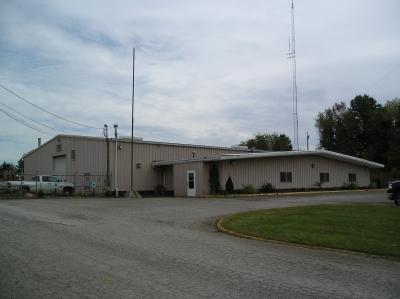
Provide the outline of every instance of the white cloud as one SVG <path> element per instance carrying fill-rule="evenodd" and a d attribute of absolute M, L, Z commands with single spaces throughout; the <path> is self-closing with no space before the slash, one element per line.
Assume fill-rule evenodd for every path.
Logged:
<path fill-rule="evenodd" d="M 263 1 L 116 1 L 43 1 L 37 4 L 26 0 L 0 4 L 0 81 L 28 98 L 54 112 L 77 121 L 97 125 L 119 123 L 122 135 L 129 135 L 130 125 L 132 45 L 136 47 L 135 132 L 146 139 L 226 145 L 237 143 L 257 131 L 282 132 L 292 136 L 291 79 L 290 63 L 285 56 L 290 27 L 289 2 Z M 310 132 L 312 145 L 318 143 L 313 121 L 316 114 L 339 100 L 348 101 L 358 93 L 369 92 L 381 102 L 399 95 L 395 72 L 371 90 L 367 90 L 371 84 L 399 63 L 400 42 L 397 38 L 400 22 L 395 14 L 400 8 L 397 1 L 344 1 L 296 1 L 296 25 L 298 64 L 299 108 L 301 144 L 305 144 L 306 129 Z M 17 160 L 21 154 L 33 148 L 40 134 L 13 122 L 0 113 L 2 160 Z M 39 120 L 77 133 L 92 134 L 97 132 L 75 129 L 36 110 L 1 90 L 0 100 Z"/>

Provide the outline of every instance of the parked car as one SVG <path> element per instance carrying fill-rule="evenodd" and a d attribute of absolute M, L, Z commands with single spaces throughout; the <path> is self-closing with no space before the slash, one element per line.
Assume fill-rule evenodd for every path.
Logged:
<path fill-rule="evenodd" d="M 394 200 L 396 205 L 400 206 L 400 180 L 396 180 L 396 181 L 389 182 L 387 193 L 389 193 L 389 198 L 390 200 Z"/>
<path fill-rule="evenodd" d="M 62 193 L 68 195 L 73 194 L 75 189 L 74 184 L 61 180 L 54 176 L 42 175 L 38 175 L 31 178 L 33 179 L 29 181 L 20 180 L 22 181 L 7 181 L 3 182 L 0 186 L 2 189 L 10 192 L 14 191 L 33 192 L 39 192 L 40 190 L 44 193 Z"/>

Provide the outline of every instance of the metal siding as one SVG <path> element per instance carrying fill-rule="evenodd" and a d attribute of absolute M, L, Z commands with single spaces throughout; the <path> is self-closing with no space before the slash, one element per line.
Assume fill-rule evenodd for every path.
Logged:
<path fill-rule="evenodd" d="M 323 188 L 327 188 L 340 187 L 348 183 L 348 173 L 357 173 L 357 184 L 361 187 L 365 187 L 369 186 L 370 182 L 369 170 L 364 167 L 324 158 L 311 157 L 288 157 L 236 160 L 232 163 L 229 161 L 223 161 L 219 163 L 220 167 L 220 180 L 222 188 L 225 189 L 225 183 L 230 175 L 236 189 L 241 189 L 243 184 L 253 184 L 256 188 L 260 188 L 262 184 L 268 182 L 275 186 L 276 189 L 307 188 L 317 188 L 316 182 L 319 182 L 319 177 L 321 172 L 328 172 L 330 179 L 329 183 L 323 184 Z M 292 172 L 292 183 L 284 183 L 280 182 L 280 172 Z M 310 167 L 312 163 L 316 166 L 314 168 Z"/>
<path fill-rule="evenodd" d="M 173 176 L 174 196 L 187 196 L 187 171 L 191 170 L 195 170 L 195 176 L 196 196 L 202 195 L 203 189 L 204 180 L 203 171 L 203 162 L 199 161 L 201 162 L 196 162 L 180 164 L 173 165 Z"/>
<path fill-rule="evenodd" d="M 203 176 L 202 185 L 201 194 L 198 195 L 203 195 L 211 193 L 210 192 L 209 181 L 209 173 L 211 165 L 210 163 L 203 163 Z"/>
<path fill-rule="evenodd" d="M 36 172 L 46 174 L 51 174 L 53 167 L 52 156 L 65 154 L 67 159 L 67 173 L 72 183 L 83 185 L 83 179 L 79 176 L 89 172 L 92 175 L 100 175 L 105 176 L 106 172 L 106 143 L 105 139 L 94 139 L 63 135 L 46 144 L 25 158 L 26 164 L 25 168 L 34 175 Z M 238 153 L 237 150 L 210 148 L 183 145 L 169 144 L 157 144 L 134 142 L 133 146 L 134 156 L 134 164 L 133 175 L 134 189 L 140 191 L 152 191 L 159 184 L 163 183 L 162 174 L 154 170 L 151 165 L 152 161 L 167 160 L 186 159 L 192 157 L 192 151 L 196 152 L 196 157 L 210 157 L 228 153 Z M 130 190 L 130 163 L 131 143 L 124 141 L 117 143 L 122 147 L 118 152 L 118 163 L 117 184 L 119 190 Z M 113 178 L 115 159 L 115 142 L 110 139 L 110 162 L 111 184 L 113 190 L 114 188 L 114 176 Z M 62 153 L 56 153 L 56 145 L 59 138 L 62 145 Z M 75 149 L 76 160 L 71 160 L 71 150 Z M 141 169 L 136 167 L 136 163 L 142 163 Z M 168 183 L 172 186 L 172 180 Z"/>
<path fill-rule="evenodd" d="M 60 155 L 65 154 L 64 147 L 62 147 L 62 152 L 56 152 L 56 146 L 59 142 L 56 139 L 44 145 L 43 145 L 41 149 L 32 153 L 28 156 L 24 158 L 24 172 L 28 177 L 24 179 L 29 179 L 29 177 L 38 174 L 53 174 L 53 156 L 57 156 Z"/>

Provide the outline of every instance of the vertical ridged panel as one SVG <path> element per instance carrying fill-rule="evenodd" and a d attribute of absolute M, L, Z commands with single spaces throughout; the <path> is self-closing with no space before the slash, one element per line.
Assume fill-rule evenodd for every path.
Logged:
<path fill-rule="evenodd" d="M 369 169 L 364 167 L 325 158 L 307 156 L 309 157 L 288 157 L 234 160 L 233 162 L 227 161 L 220 162 L 220 175 L 222 188 L 225 188 L 225 183 L 230 175 L 236 189 L 240 189 L 243 184 L 253 184 L 256 188 L 260 188 L 263 183 L 269 182 L 278 189 L 305 188 L 316 188 L 320 178 L 320 173 L 329 172 L 330 182 L 323 184 L 324 188 L 340 187 L 349 183 L 348 178 L 348 173 L 356 173 L 357 177 L 357 184 L 362 187 L 367 187 L 370 183 Z M 292 183 L 287 183 L 280 182 L 280 172 L 292 172 Z M 314 168 L 311 167 L 314 163 Z"/>

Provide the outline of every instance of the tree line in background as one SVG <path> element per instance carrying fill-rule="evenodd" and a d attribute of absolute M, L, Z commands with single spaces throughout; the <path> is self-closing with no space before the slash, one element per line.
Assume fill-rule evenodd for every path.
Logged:
<path fill-rule="evenodd" d="M 14 165 L 13 163 L 9 163 L 4 161 L 0 166 L 0 173 L 2 173 L 8 170 L 13 172 L 16 174 L 23 174 L 24 164 L 24 162 L 22 158 L 16 163 L 18 164 Z"/>
<path fill-rule="evenodd" d="M 253 137 L 239 143 L 242 146 L 246 146 L 250 149 L 264 150 L 275 151 L 288 151 L 292 150 L 292 146 L 290 138 L 285 134 L 271 133 L 273 134 L 263 133 L 256 133 Z"/>
<path fill-rule="evenodd" d="M 365 159 L 384 164 L 386 169 L 373 172 L 372 180 L 376 182 L 378 186 L 385 183 L 389 180 L 400 175 L 400 99 L 395 99 L 391 101 L 387 101 L 384 105 L 377 103 L 375 99 L 367 95 L 358 95 L 351 101 L 349 107 L 343 102 L 337 102 L 333 106 L 318 114 L 316 118 L 315 125 L 318 130 L 319 136 L 319 147 L 325 149 L 354 156 Z"/>

